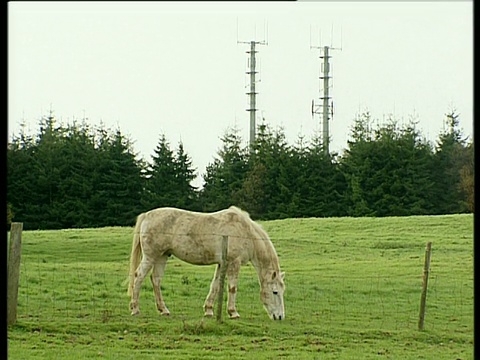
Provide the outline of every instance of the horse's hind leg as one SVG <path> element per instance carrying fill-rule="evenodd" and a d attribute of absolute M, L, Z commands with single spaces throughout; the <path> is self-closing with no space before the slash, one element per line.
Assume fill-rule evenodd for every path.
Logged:
<path fill-rule="evenodd" d="M 162 296 L 160 284 L 162 279 L 168 258 L 168 256 L 164 254 L 159 260 L 153 267 L 153 271 L 151 275 L 151 280 L 153 287 L 158 311 L 163 315 L 169 315 L 170 313 L 166 306 Z"/>
<path fill-rule="evenodd" d="M 135 315 L 139 314 L 139 297 L 141 286 L 145 277 L 152 267 L 152 264 L 144 258 L 143 258 L 135 273 L 135 277 L 130 306 L 131 311 L 131 315 Z"/>
<path fill-rule="evenodd" d="M 219 288 L 220 265 L 217 265 L 210 287 L 210 290 L 205 301 L 204 306 L 204 316 L 208 316 L 209 317 L 213 316 L 213 307 L 216 296 L 218 292 Z"/>

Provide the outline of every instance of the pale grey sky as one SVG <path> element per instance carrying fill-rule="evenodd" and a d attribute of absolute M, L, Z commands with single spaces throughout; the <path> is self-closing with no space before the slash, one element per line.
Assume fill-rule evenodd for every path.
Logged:
<path fill-rule="evenodd" d="M 401 121 L 416 116 L 422 133 L 433 142 L 442 129 L 445 114 L 455 108 L 460 117 L 460 125 L 466 135 L 473 136 L 473 1 L 382 2 L 113 2 L 27 2 L 8 2 L 8 134 L 18 133 L 20 122 L 25 121 L 32 133 L 37 134 L 39 119 L 53 109 L 58 121 L 67 123 L 87 117 L 89 122 L 119 128 L 134 140 L 134 149 L 148 161 L 163 132 L 174 150 L 181 140 L 199 174 L 196 184 L 202 183 L 201 176 L 222 145 L 220 138 L 227 128 L 237 125 L 246 144 L 249 137 L 247 55 L 248 45 L 236 41 L 267 40 L 269 45 L 258 45 L 257 124 L 263 116 L 273 128 L 283 126 L 289 142 L 293 143 L 301 133 L 308 138 L 320 127 L 320 118 L 311 116 L 311 100 L 320 97 L 320 52 L 310 46 L 328 45 L 342 49 L 331 51 L 332 87 L 329 94 L 333 97 L 335 112 L 330 125 L 331 151 L 341 152 L 346 146 L 353 119 L 366 109 L 380 121 L 392 114 Z"/>

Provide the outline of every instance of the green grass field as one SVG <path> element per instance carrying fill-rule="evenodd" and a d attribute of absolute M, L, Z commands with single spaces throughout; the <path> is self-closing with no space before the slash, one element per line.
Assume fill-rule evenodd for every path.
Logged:
<path fill-rule="evenodd" d="M 279 255 L 282 271 L 286 272 L 285 321 L 270 321 L 260 302 L 257 276 L 251 264 L 241 268 L 237 301 L 240 320 L 229 320 L 225 314 L 222 322 L 203 317 L 203 307 L 215 266 L 192 266 L 172 257 L 168 262 L 162 288 L 166 303 L 171 312 L 170 317 L 161 317 L 156 310 L 152 287 L 148 278 L 143 285 L 140 300 L 141 315 L 131 317 L 125 285 L 133 228 L 111 228 L 45 231 L 23 231 L 22 251 L 17 324 L 8 328 L 8 354 L 10 359 L 307 359 L 473 359 L 473 214 L 468 215 L 368 218 L 291 219 L 260 222 L 269 234 Z M 425 248 L 427 241 L 433 242 L 424 331 L 417 330 Z"/>

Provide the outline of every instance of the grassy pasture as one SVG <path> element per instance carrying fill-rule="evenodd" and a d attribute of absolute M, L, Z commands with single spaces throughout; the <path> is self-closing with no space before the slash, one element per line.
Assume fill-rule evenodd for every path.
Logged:
<path fill-rule="evenodd" d="M 130 317 L 125 283 L 133 228 L 76 229 L 52 231 L 23 231 L 21 272 L 17 323 L 8 328 L 8 359 L 220 359 L 456 359 L 473 359 L 473 215 L 371 218 L 291 219 L 261 222 L 273 241 L 280 258 L 282 270 L 286 272 L 286 321 L 274 322 L 269 319 L 260 302 L 258 280 L 251 264 L 241 269 L 236 307 L 242 318 L 230 321 L 225 315 L 222 323 L 203 317 L 203 305 L 214 270 L 213 266 L 192 266 L 172 257 L 168 262 L 162 288 L 166 303 L 171 312 L 170 317 L 162 317 L 157 312 L 149 278 L 144 282 L 140 299 L 141 315 Z M 432 241 L 432 256 L 424 331 L 417 330 L 426 241 Z"/>

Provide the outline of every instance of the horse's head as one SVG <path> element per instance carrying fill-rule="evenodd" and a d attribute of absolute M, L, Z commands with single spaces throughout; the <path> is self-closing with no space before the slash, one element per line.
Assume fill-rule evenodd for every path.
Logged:
<path fill-rule="evenodd" d="M 285 272 L 280 273 L 277 271 L 268 271 L 267 276 L 262 283 L 260 293 L 261 300 L 267 312 L 272 320 L 284 320 L 285 318 L 284 303 L 283 298 L 285 287 L 284 281 Z"/>

